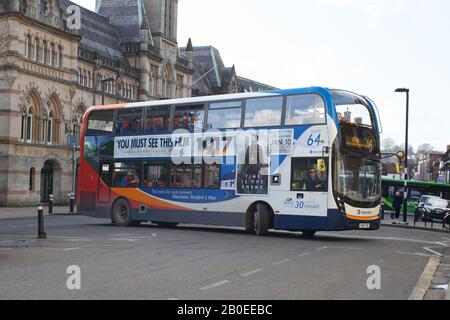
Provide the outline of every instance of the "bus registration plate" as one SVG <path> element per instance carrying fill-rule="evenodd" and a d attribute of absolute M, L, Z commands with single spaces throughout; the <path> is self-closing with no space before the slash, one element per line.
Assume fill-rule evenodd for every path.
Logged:
<path fill-rule="evenodd" d="M 360 229 L 370 229 L 370 223 L 360 223 L 359 226 Z"/>

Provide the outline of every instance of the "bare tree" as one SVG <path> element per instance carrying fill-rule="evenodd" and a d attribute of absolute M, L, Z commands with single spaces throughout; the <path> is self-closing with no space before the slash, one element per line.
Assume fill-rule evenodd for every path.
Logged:
<path fill-rule="evenodd" d="M 390 139 L 389 137 L 382 140 L 382 151 L 388 153 L 394 152 L 393 148 L 395 147 L 395 142 L 391 137 Z"/>
<path fill-rule="evenodd" d="M 429 155 L 434 149 L 434 147 L 430 144 L 428 143 L 427 143 L 420 145 L 418 148 L 418 153 L 420 154 Z"/>

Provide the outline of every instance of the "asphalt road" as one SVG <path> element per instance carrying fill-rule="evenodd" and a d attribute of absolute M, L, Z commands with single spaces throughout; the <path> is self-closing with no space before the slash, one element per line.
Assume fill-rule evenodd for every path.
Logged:
<path fill-rule="evenodd" d="M 169 229 L 147 224 L 137 227 L 123 228 L 110 225 L 107 220 L 100 220 L 87 217 L 74 216 L 70 217 L 46 217 L 47 240 L 36 240 L 37 220 L 28 218 L 0 220 L 0 299 L 225 299 L 261 299 L 265 300 L 288 299 L 408 299 L 432 254 L 443 252 L 450 243 L 450 238 L 440 233 L 392 228 L 386 228 L 373 232 L 318 233 L 313 239 L 306 239 L 299 234 L 275 231 L 268 237 L 256 237 L 238 229 L 200 226 L 183 226 Z M 70 265 L 79 265 L 81 273 L 81 290 L 69 290 L 66 285 L 69 276 L 66 272 Z M 366 283 L 369 276 L 367 268 L 374 265 L 381 269 L 381 289 L 369 290 Z"/>

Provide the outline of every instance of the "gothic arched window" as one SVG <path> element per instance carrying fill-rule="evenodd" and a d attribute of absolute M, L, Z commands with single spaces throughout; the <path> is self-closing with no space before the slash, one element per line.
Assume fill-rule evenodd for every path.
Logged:
<path fill-rule="evenodd" d="M 33 114 L 34 116 L 33 108 L 30 108 L 27 114 L 26 129 L 26 140 L 29 142 L 33 141 L 32 140 L 33 120 Z"/>

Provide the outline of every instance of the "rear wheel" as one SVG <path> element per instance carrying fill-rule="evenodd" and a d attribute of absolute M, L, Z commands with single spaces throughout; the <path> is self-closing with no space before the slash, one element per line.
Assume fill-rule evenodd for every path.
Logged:
<path fill-rule="evenodd" d="M 134 226 L 139 224 L 141 222 L 137 221 L 133 221 L 132 219 L 131 212 L 132 212 L 131 207 L 129 203 L 126 199 L 120 199 L 115 202 L 113 207 L 112 210 L 112 219 L 113 223 L 119 226 Z"/>
<path fill-rule="evenodd" d="M 268 234 L 270 219 L 269 215 L 269 211 L 265 205 L 263 204 L 257 204 L 254 212 L 253 221 L 254 231 L 257 236 L 265 236 Z"/>

